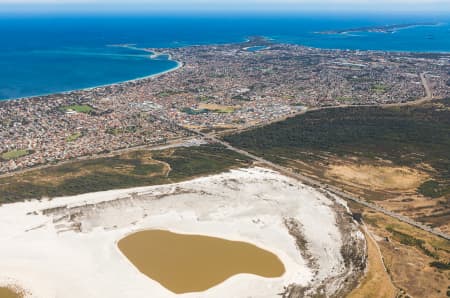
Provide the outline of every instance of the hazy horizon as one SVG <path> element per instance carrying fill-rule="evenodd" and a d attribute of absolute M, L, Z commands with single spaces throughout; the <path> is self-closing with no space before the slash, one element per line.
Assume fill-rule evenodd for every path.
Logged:
<path fill-rule="evenodd" d="M 136 14 L 151 13 L 155 14 L 174 13 L 182 14 L 191 13 L 210 13 L 214 14 L 223 13 L 246 14 L 250 13 L 269 14 L 305 14 L 309 13 L 338 14 L 366 13 L 371 14 L 435 14 L 442 15 L 450 12 L 450 2 L 446 0 L 381 0 L 377 1 L 359 0 L 283 0 L 279 1 L 271 0 L 217 0 L 213 1 L 199 0 L 190 0 L 186 1 L 178 0 L 133 0 L 125 3 L 118 0 L 96 0 L 90 1 L 82 0 L 0 0 L 0 14 L 11 13 L 41 13 L 45 14 L 54 13 L 132 13 Z"/>

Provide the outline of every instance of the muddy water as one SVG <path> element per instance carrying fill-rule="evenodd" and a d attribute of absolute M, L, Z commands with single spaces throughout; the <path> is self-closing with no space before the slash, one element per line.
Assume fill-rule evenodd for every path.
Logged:
<path fill-rule="evenodd" d="M 0 298 L 21 298 L 22 296 L 8 288 L 0 287 Z"/>
<path fill-rule="evenodd" d="M 245 242 L 237 242 L 208 236 L 178 234 L 162 230 L 148 230 L 132 234 L 119 241 L 118 245 L 123 254 L 143 273 L 152 279 L 158 282 L 171 291 L 178 294 L 182 293 L 204 291 L 222 282 L 232 276 L 241 273 L 248 273 L 270 278 L 281 276 L 285 271 L 284 266 L 278 257 L 272 253 Z"/>

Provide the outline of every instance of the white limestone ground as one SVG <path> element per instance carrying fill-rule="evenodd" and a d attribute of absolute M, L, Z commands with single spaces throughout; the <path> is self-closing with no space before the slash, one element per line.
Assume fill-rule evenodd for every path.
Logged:
<path fill-rule="evenodd" d="M 292 179 L 263 168 L 237 170 L 176 184 L 110 191 L 58 198 L 48 201 L 33 201 L 0 206 L 0 285 L 17 284 L 29 292 L 30 297 L 54 298 L 110 297 L 275 297 L 291 284 L 313 286 L 343 274 L 342 240 L 341 233 L 337 225 L 333 202 L 321 193 Z M 121 253 L 117 247 L 117 241 L 130 233 L 144 229 L 167 229 L 178 233 L 207 235 L 249 242 L 275 253 L 285 265 L 286 273 L 278 278 L 265 278 L 248 274 L 239 274 L 204 292 L 176 295 L 139 272 Z M 284 224 L 284 218 L 293 218 L 302 224 L 303 237 L 307 240 L 309 252 L 315 260 L 316 268 L 308 267 L 308 261 L 302 258 L 294 238 Z"/>

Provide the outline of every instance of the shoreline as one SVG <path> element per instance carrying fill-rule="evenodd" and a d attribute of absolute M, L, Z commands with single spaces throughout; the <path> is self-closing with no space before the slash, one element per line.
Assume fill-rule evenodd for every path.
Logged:
<path fill-rule="evenodd" d="M 39 97 L 44 97 L 53 95 L 66 94 L 83 91 L 90 91 L 97 88 L 117 86 L 119 85 L 153 78 L 175 71 L 184 66 L 183 62 L 172 59 L 171 53 L 154 52 L 146 48 L 139 48 L 134 46 L 134 44 L 119 44 L 117 45 L 114 44 L 105 46 L 110 47 L 121 47 L 134 49 L 149 53 L 149 59 L 155 59 L 162 55 L 168 55 L 167 61 L 171 61 L 176 63 L 176 66 L 161 72 L 154 73 L 149 75 L 134 78 L 127 80 L 109 83 L 88 87 L 48 93 L 12 98 L 0 99 L 0 103 L 10 101 L 31 99 Z M 261 36 L 265 39 L 270 41 L 274 44 L 285 44 L 309 48 L 326 51 L 356 51 L 373 52 L 403 54 L 411 54 L 450 55 L 450 50 L 448 51 L 436 50 L 438 51 L 408 50 L 409 51 L 401 50 L 361 49 L 357 48 L 354 49 L 317 47 L 305 44 L 300 44 L 286 40 L 278 39 L 268 36 Z M 251 41 L 249 38 L 245 38 L 244 41 L 219 44 L 214 43 L 208 44 L 194 44 L 181 47 L 209 46 L 227 45 L 240 44 L 244 44 Z M 250 46 L 242 48 L 245 50 L 255 46 Z M 316 34 L 325 34 L 320 32 L 312 32 Z M 336 33 L 339 34 L 346 34 L 344 33 Z"/>
<path fill-rule="evenodd" d="M 260 279 L 270 281 L 278 280 L 281 281 L 289 274 L 286 269 L 285 261 L 291 266 L 291 262 L 287 253 L 279 248 L 274 246 L 270 246 L 259 239 L 255 239 L 244 235 L 229 233 L 222 231 L 212 230 L 203 230 L 199 229 L 193 231 L 192 229 L 179 227 L 152 226 L 150 227 L 140 227 L 136 229 L 130 229 L 120 235 L 115 239 L 114 244 L 115 252 L 119 254 L 128 265 L 136 270 L 136 274 L 142 275 L 151 282 L 155 282 L 167 290 L 174 295 L 194 295 L 211 292 L 211 290 L 220 286 L 231 280 L 240 281 L 243 276 L 252 279 Z M 156 230 L 161 230 L 181 235 L 198 236 L 217 238 L 228 241 L 246 243 L 254 246 L 257 248 L 273 254 L 283 266 L 284 271 L 282 275 L 275 277 L 267 277 L 243 272 L 232 275 L 218 283 L 207 289 L 202 291 L 186 292 L 178 294 L 167 288 L 158 281 L 143 273 L 139 269 L 119 247 L 119 242 L 129 236 L 141 232 L 150 231 L 154 231 Z M 185 182 L 189 182 L 197 179 L 186 180 Z"/>
<path fill-rule="evenodd" d="M 419 23 L 397 24 L 390 25 L 374 26 L 360 27 L 344 29 L 340 30 L 334 30 L 318 31 L 313 33 L 320 34 L 327 34 L 331 35 L 340 34 L 356 33 L 360 32 L 379 33 L 391 33 L 395 32 L 399 30 L 408 29 L 419 27 L 432 27 L 441 26 L 445 24 L 444 22 L 427 22 L 425 23 Z"/>
<path fill-rule="evenodd" d="M 164 71 L 144 76 L 134 78 L 127 80 L 104 84 L 100 85 L 96 85 L 91 87 L 81 88 L 64 91 L 58 92 L 54 92 L 50 93 L 14 98 L 0 99 L 0 104 L 3 102 L 13 101 L 17 101 L 49 96 L 63 94 L 70 94 L 75 92 L 86 91 L 90 91 L 97 88 L 118 86 L 123 84 L 130 83 L 153 78 L 175 71 L 183 67 L 184 63 L 176 60 L 173 60 L 171 55 L 167 53 L 168 57 L 167 61 L 175 62 L 177 65 Z M 154 54 L 149 56 L 149 59 L 155 59 Z"/>

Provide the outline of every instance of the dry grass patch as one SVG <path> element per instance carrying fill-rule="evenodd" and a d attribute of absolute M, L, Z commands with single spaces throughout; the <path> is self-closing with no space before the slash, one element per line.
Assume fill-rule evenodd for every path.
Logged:
<path fill-rule="evenodd" d="M 231 113 L 240 108 L 240 106 L 231 106 L 215 104 L 211 104 L 201 103 L 198 108 L 202 110 L 202 109 L 214 112 L 223 113 Z"/>
<path fill-rule="evenodd" d="M 89 175 L 93 173 L 99 173 L 135 175 L 144 175 L 147 177 L 164 176 L 169 172 L 170 166 L 164 162 L 152 159 L 151 152 L 139 153 L 132 152 L 120 155 L 120 162 L 113 163 L 101 162 L 96 163 L 95 160 L 88 161 L 79 167 L 71 168 L 67 171 L 51 171 L 46 175 L 37 175 L 33 172 L 28 172 L 24 175 L 20 176 L 16 176 L 18 181 L 23 182 L 31 182 L 42 185 L 48 184 L 55 186 L 61 185 L 63 183 L 68 179 L 72 179 Z M 67 167 L 71 167 L 69 163 Z"/>
<path fill-rule="evenodd" d="M 443 239 L 379 213 L 366 210 L 363 211 L 363 217 L 370 230 L 379 237 L 377 241 L 384 259 L 385 264 L 395 286 L 410 296 L 415 297 L 445 297 L 449 284 L 450 273 L 444 270 L 440 270 L 434 267 L 430 266 L 431 262 L 438 260 L 445 263 L 450 261 L 450 241 Z"/>
<path fill-rule="evenodd" d="M 170 183 L 176 182 L 200 176 L 226 171 L 232 168 L 248 166 L 251 162 L 248 158 L 217 145 L 205 145 L 197 147 L 182 147 L 156 151 L 146 150 L 138 150 L 125 153 L 98 158 L 74 161 L 54 166 L 30 171 L 0 178 L 0 204 L 9 203 L 29 199 L 64 196 L 115 189 Z"/>
<path fill-rule="evenodd" d="M 342 182 L 343 183 L 359 187 L 369 187 L 374 190 L 393 191 L 415 191 L 417 187 L 429 177 L 427 174 L 418 170 L 406 167 L 385 166 L 371 165 L 336 164 L 334 164 L 329 166 L 329 167 L 325 174 L 328 177 Z"/>
<path fill-rule="evenodd" d="M 450 215 L 449 206 L 450 198 L 429 199 L 419 195 L 408 195 L 404 196 L 399 196 L 395 198 L 377 201 L 377 204 L 389 210 L 402 214 L 433 227 L 437 227 L 444 232 L 450 234 Z"/>

